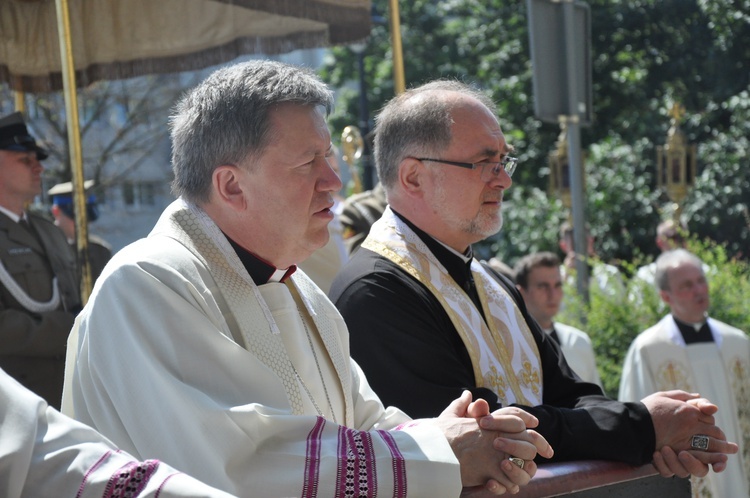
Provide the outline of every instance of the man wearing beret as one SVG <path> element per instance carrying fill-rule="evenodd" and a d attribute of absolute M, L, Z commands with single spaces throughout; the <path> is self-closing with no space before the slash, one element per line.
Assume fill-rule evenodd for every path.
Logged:
<path fill-rule="evenodd" d="M 52 406 L 60 408 L 64 371 L 64 362 L 67 338 L 76 313 L 81 307 L 76 271 L 75 256 L 64 235 L 52 222 L 41 216 L 27 211 L 26 207 L 41 191 L 43 165 L 39 162 L 48 156 L 29 133 L 20 112 L 0 118 L 0 367 L 26 387 L 46 400 Z"/>

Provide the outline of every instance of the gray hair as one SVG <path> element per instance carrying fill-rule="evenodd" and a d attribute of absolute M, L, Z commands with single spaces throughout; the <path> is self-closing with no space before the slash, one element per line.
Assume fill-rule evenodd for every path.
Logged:
<path fill-rule="evenodd" d="M 173 193 L 198 204 L 209 201 L 213 171 L 222 164 L 238 164 L 249 158 L 260 156 L 270 141 L 270 113 L 277 104 L 294 103 L 303 106 L 322 106 L 328 115 L 333 105 L 332 92 L 314 73 L 306 69 L 274 61 L 254 60 L 219 69 L 183 97 L 176 107 L 170 120 L 172 144 Z"/>
<path fill-rule="evenodd" d="M 694 254 L 681 248 L 664 252 L 656 259 L 655 268 L 655 282 L 659 290 L 665 291 L 669 290 L 669 280 L 668 271 L 677 267 L 684 263 L 690 264 L 703 271 L 703 265 L 701 260 Z"/>
<path fill-rule="evenodd" d="M 406 91 L 390 100 L 376 118 L 374 145 L 374 153 L 379 179 L 387 189 L 395 185 L 397 181 L 399 164 L 406 157 L 438 154 L 450 145 L 452 120 L 451 113 L 456 100 L 449 98 L 448 93 L 457 93 L 475 98 L 495 114 L 496 106 L 487 95 L 461 82 L 446 80 L 438 80 Z M 426 94 L 433 94 L 424 99 L 416 98 Z"/>

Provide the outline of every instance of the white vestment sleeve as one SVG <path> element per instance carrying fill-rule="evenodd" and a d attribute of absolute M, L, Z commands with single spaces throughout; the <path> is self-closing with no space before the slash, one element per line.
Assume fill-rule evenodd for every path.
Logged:
<path fill-rule="evenodd" d="M 239 496 L 333 496 L 345 494 L 347 489 L 382 496 L 424 496 L 458 496 L 461 490 L 459 464 L 441 431 L 430 421 L 411 422 L 397 430 L 387 430 L 408 419 L 399 410 L 385 410 L 353 361 L 350 368 L 354 427 L 348 428 L 322 418 L 315 413 L 293 414 L 281 379 L 258 358 L 235 342 L 225 319 L 219 291 L 207 269 L 175 241 L 161 236 L 158 241 L 149 239 L 118 252 L 77 321 L 69 344 L 63 410 L 107 435 L 116 445 L 140 458 L 157 458 L 209 484 Z M 340 386 L 330 393 L 342 392 Z"/>
<path fill-rule="evenodd" d="M 156 460 L 141 462 L 118 450 L 107 440 L 92 429 L 61 414 L 47 405 L 44 400 L 26 389 L 0 369 L 0 482 L 0 496 L 7 498 L 36 498 L 50 496 L 62 496 L 86 498 L 117 497 L 129 497 L 196 498 L 201 497 L 230 498 L 231 495 L 209 487 Z"/>
<path fill-rule="evenodd" d="M 562 323 L 556 322 L 555 326 L 565 358 L 571 368 L 585 381 L 597 384 L 601 387 L 602 383 L 597 368 L 595 354 L 591 340 L 586 333 L 578 329 Z"/>

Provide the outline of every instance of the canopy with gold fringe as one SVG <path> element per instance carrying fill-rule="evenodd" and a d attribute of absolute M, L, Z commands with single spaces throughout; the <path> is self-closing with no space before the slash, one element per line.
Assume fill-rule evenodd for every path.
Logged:
<path fill-rule="evenodd" d="M 362 40 L 368 36 L 371 24 L 370 0 L 68 0 L 72 51 L 77 86 L 83 87 L 97 80 L 122 79 L 147 74 L 195 70 L 231 60 L 243 54 L 258 53 L 273 54 Z M 36 93 L 60 90 L 63 86 L 55 0 L 1 0 L 0 5 L 0 82 L 7 82 L 13 90 Z"/>
<path fill-rule="evenodd" d="M 83 173 L 76 89 L 100 80 L 122 79 L 148 74 L 196 70 L 231 60 L 241 55 L 253 53 L 273 54 L 362 40 L 369 35 L 371 20 L 370 0 L 0 0 L 0 82 L 7 82 L 14 91 L 39 93 L 64 89 L 73 184 L 78 258 L 81 266 L 81 294 L 84 304 L 91 292 L 91 276 L 87 253 L 87 225 L 83 186 Z"/>

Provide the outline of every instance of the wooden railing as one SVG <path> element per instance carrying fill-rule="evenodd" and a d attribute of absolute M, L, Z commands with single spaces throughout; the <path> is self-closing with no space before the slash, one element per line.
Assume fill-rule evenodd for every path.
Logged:
<path fill-rule="evenodd" d="M 652 465 L 634 466 L 617 462 L 597 461 L 576 461 L 576 462 L 545 464 L 540 465 L 536 475 L 528 485 L 522 487 L 520 493 L 511 496 L 515 498 L 545 498 L 561 496 L 583 498 L 605 497 L 610 498 L 638 497 L 643 498 L 653 497 L 666 498 L 691 496 L 689 479 L 671 478 L 661 477 Z M 489 492 L 482 490 L 465 493 L 464 496 L 474 498 L 488 498 L 492 496 Z"/>

